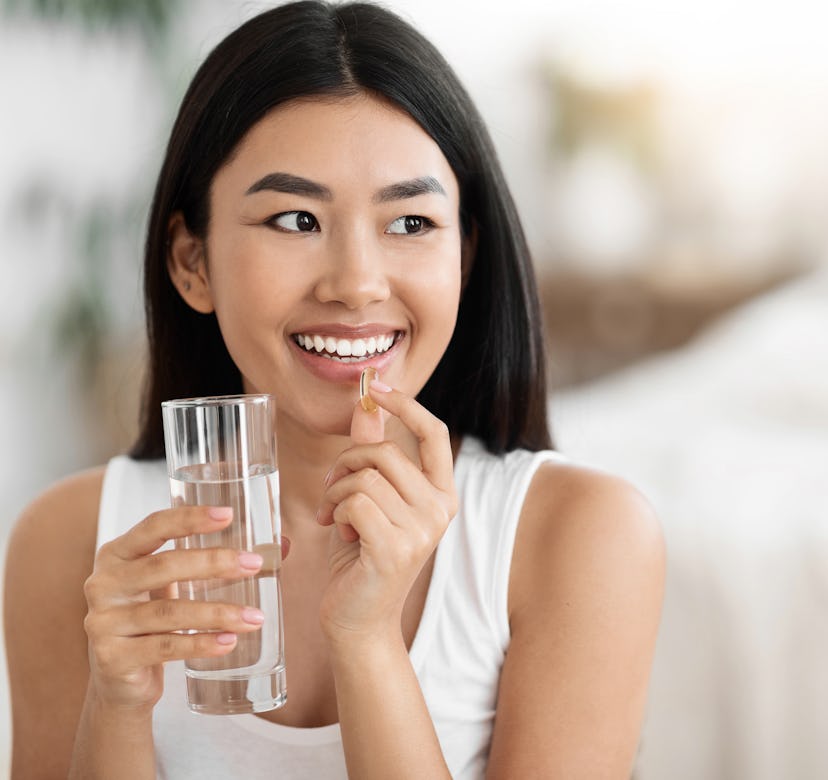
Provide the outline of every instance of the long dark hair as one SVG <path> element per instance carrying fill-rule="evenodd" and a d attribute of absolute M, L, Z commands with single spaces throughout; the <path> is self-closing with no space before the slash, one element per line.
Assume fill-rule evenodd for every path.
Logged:
<path fill-rule="evenodd" d="M 306 0 L 271 9 L 248 21 L 222 41 L 199 68 L 185 96 L 173 129 L 152 202 L 145 251 L 145 300 L 149 346 L 149 371 L 143 399 L 141 429 L 131 454 L 138 459 L 164 456 L 160 402 L 171 398 L 243 392 L 240 373 L 226 349 L 214 314 L 201 315 L 188 306 L 173 287 L 166 268 L 168 221 L 180 209 L 190 232 L 204 239 L 209 221 L 209 191 L 213 178 L 249 129 L 274 107 L 298 97 L 350 95 L 363 92 L 379 95 L 406 111 L 438 144 L 459 182 L 463 231 L 476 233 L 476 251 L 460 304 L 456 328 L 447 350 L 417 400 L 446 423 L 453 434 L 477 436 L 491 452 L 499 453 L 520 447 L 536 450 L 551 447 L 546 408 L 546 377 L 541 316 L 531 260 L 524 234 L 490 139 L 477 110 L 447 62 L 423 36 L 395 14 L 369 3 L 335 4 Z"/>

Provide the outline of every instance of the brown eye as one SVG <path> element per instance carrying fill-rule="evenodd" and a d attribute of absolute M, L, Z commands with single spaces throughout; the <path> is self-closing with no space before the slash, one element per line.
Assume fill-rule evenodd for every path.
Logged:
<path fill-rule="evenodd" d="M 318 230 L 319 227 L 316 218 L 308 212 L 300 211 L 295 211 L 291 212 L 285 212 L 274 217 L 269 221 L 276 227 L 287 232 L 312 232 Z"/>
<path fill-rule="evenodd" d="M 386 232 L 393 234 L 406 235 L 418 234 L 433 226 L 433 222 L 427 218 L 416 215 L 408 215 L 395 219 L 388 227 Z"/>

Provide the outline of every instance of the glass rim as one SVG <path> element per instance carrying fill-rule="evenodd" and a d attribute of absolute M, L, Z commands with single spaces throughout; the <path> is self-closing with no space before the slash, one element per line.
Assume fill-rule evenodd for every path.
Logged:
<path fill-rule="evenodd" d="M 239 394 L 212 396 L 201 396 L 166 400 L 161 403 L 162 408 L 166 409 L 185 408 L 253 405 L 266 403 L 273 400 L 273 395 L 265 393 L 256 393 L 252 394 Z"/>

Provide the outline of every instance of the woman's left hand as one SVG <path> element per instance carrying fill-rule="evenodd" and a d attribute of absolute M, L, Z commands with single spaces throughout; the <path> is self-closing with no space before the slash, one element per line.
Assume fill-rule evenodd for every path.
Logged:
<path fill-rule="evenodd" d="M 328 638 L 389 636 L 389 631 L 399 633 L 403 605 L 412 585 L 441 538 L 457 508 L 450 437 L 446 425 L 409 396 L 375 383 L 369 392 L 379 406 L 399 420 L 415 437 L 420 464 L 413 462 L 395 442 L 383 440 L 382 411 L 367 413 L 357 403 L 352 426 L 354 445 L 340 454 L 328 475 L 318 519 L 322 525 L 335 525 L 338 533 L 332 533 L 329 561 L 331 578 L 323 598 L 319 616 Z"/>

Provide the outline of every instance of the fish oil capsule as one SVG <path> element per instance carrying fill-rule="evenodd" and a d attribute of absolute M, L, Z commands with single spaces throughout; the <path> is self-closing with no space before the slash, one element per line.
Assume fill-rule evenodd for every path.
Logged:
<path fill-rule="evenodd" d="M 360 402 L 363 409 L 367 412 L 377 412 L 378 406 L 369 395 L 369 386 L 372 381 L 378 379 L 379 375 L 376 369 L 372 367 L 368 367 L 363 370 L 360 379 Z"/>

